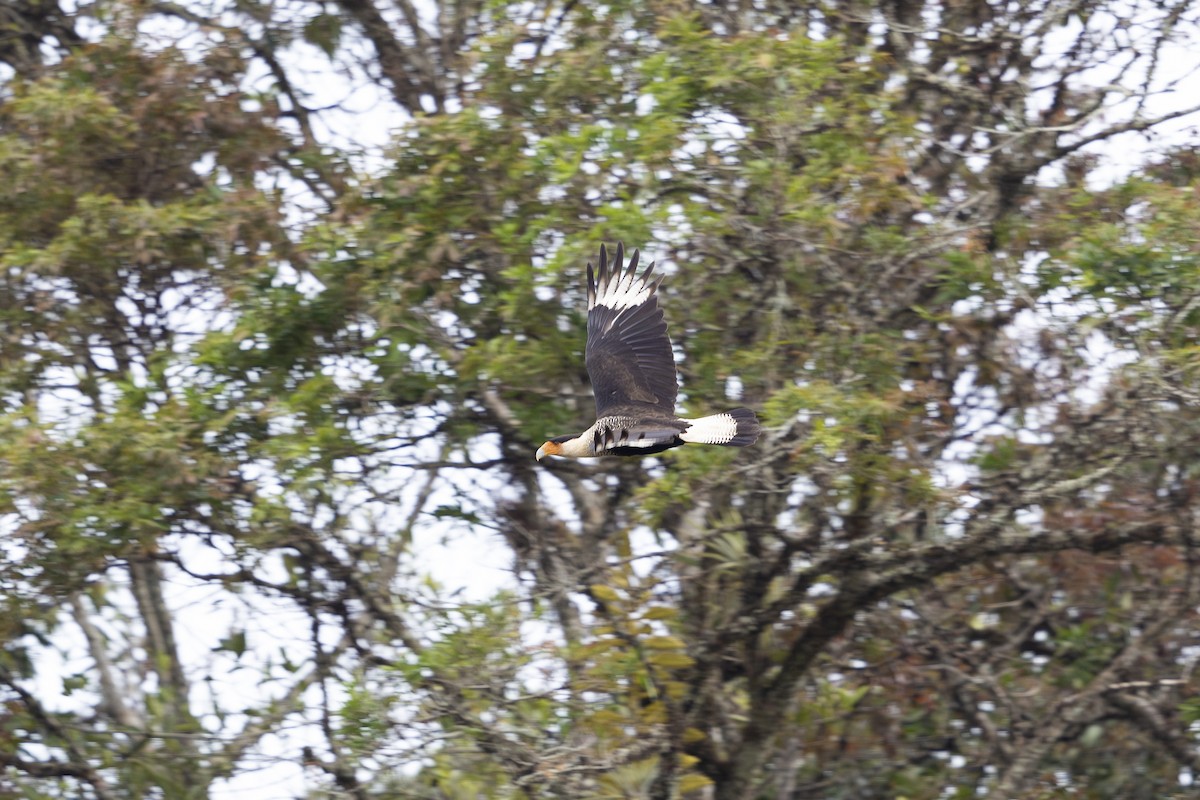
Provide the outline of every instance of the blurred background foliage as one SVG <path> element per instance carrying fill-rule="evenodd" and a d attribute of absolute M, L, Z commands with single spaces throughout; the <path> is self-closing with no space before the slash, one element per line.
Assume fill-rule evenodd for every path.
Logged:
<path fill-rule="evenodd" d="M 1195 123 L 1198 5 L 1190 2 L 680 2 L 322 0 L 15 0 L 0 8 L 0 538 L 0 790 L 17 798 L 713 798 L 1186 797 L 1200 767 L 1196 558 L 1200 249 Z M 754 449 L 674 451 L 655 459 L 537 464 L 531 455 L 543 439 L 590 425 L 593 409 L 584 363 L 586 261 L 619 240 L 657 262 L 688 414 L 743 404 L 759 409 L 767 431 Z"/>

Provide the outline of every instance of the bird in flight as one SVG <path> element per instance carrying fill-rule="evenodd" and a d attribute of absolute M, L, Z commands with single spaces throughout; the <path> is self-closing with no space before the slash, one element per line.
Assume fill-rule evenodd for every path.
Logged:
<path fill-rule="evenodd" d="M 671 343 L 656 291 L 663 278 L 651 279 L 653 262 L 638 276 L 639 251 L 635 250 L 625 269 L 623 244 L 618 244 L 614 260 L 610 265 L 604 244 L 600 246 L 598 271 L 588 262 L 588 330 L 585 358 L 595 397 L 597 422 L 581 434 L 554 437 L 536 451 L 537 461 L 548 455 L 577 458 L 609 455 L 638 456 L 653 454 L 688 443 L 742 447 L 755 443 L 761 428 L 753 410 L 742 408 L 694 419 L 676 416 L 675 405 L 678 390 Z"/>

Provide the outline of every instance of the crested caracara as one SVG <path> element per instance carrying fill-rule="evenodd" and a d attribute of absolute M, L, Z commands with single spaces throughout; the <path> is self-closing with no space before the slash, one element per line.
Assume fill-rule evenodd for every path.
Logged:
<path fill-rule="evenodd" d="M 742 408 L 694 419 L 681 418 L 674 413 L 677 394 L 676 372 L 666 324 L 655 293 L 662 278 L 651 280 L 652 262 L 640 276 L 636 272 L 640 254 L 636 249 L 625 269 L 623 245 L 618 243 L 614 262 L 610 266 L 604 245 L 600 247 L 598 271 L 588 262 L 588 329 L 585 360 L 595 396 L 597 421 L 582 434 L 554 437 L 537 450 L 536 459 L 554 455 L 578 458 L 609 455 L 634 456 L 653 454 L 687 443 L 744 446 L 755 443 L 761 428 L 753 410 Z"/>

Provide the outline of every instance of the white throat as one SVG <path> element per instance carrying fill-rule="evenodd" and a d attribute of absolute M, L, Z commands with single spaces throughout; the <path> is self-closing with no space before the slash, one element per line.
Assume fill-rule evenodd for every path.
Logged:
<path fill-rule="evenodd" d="M 579 436 L 575 438 L 561 443 L 561 455 L 574 458 L 594 457 L 595 453 L 593 447 L 594 438 L 591 428 Z"/>

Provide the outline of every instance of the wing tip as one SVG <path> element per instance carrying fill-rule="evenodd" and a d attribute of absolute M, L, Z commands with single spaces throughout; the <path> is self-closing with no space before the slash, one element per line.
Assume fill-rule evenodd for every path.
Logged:
<path fill-rule="evenodd" d="M 614 255 L 610 262 L 607 245 L 600 243 L 598 265 L 595 269 L 588 261 L 588 310 L 600 305 L 607 306 L 614 302 L 619 309 L 623 298 L 639 296 L 635 304 L 639 304 L 654 296 L 662 281 L 662 276 L 652 279 L 655 264 L 652 260 L 640 275 L 637 271 L 640 261 L 640 249 L 635 248 L 630 257 L 629 263 L 625 265 L 625 247 L 623 241 L 618 241 Z"/>

